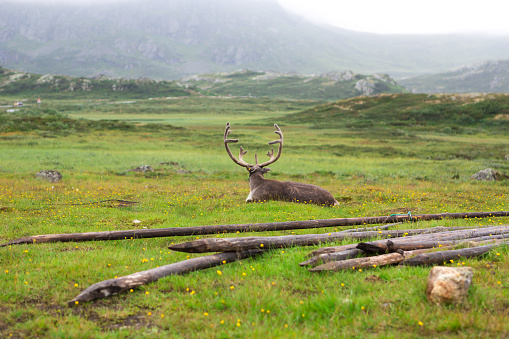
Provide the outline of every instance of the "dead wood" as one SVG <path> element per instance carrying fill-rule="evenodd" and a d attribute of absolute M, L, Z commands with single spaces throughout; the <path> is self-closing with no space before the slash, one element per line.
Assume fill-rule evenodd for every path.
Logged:
<path fill-rule="evenodd" d="M 312 272 L 329 271 L 336 271 L 350 269 L 375 268 L 378 267 L 396 264 L 402 262 L 407 259 L 426 253 L 438 250 L 436 249 L 418 249 L 420 250 L 406 251 L 398 250 L 392 253 L 375 256 L 351 259 L 345 258 L 339 258 L 335 261 L 330 261 L 316 267 L 308 270 Z M 441 249 L 452 249 L 452 247 L 445 247 Z M 326 254 L 329 255 L 333 255 L 337 253 Z M 362 254 L 362 251 L 358 252 Z"/>
<path fill-rule="evenodd" d="M 452 262 L 461 258 L 468 258 L 473 257 L 480 256 L 488 252 L 493 248 L 498 246 L 501 244 L 508 244 L 508 242 L 503 242 L 499 243 L 492 244 L 470 248 L 466 248 L 454 250 L 442 251 L 430 253 L 426 253 L 420 254 L 412 258 L 406 259 L 400 263 L 401 265 L 412 266 L 426 266 L 438 264 L 443 264 Z"/>
<path fill-rule="evenodd" d="M 164 228 L 156 229 L 129 230 L 117 231 L 40 235 L 19 238 L 0 245 L 0 247 L 17 244 L 32 244 L 39 243 L 56 242 L 112 240 L 121 240 L 135 238 L 145 238 L 179 236 L 186 236 L 225 233 L 248 232 L 259 232 L 318 228 L 327 227 L 395 223 L 406 221 L 434 220 L 460 218 L 471 218 L 498 217 L 509 216 L 509 211 L 499 211 L 495 212 L 448 213 L 435 214 L 403 215 L 380 216 L 376 217 L 344 218 L 269 223 L 249 224 L 220 225 L 206 226 Z"/>
<path fill-rule="evenodd" d="M 478 241 L 500 239 L 509 237 L 509 226 L 498 226 L 496 227 L 489 227 L 473 229 L 461 230 L 450 232 L 402 238 L 384 241 L 377 241 L 357 244 L 357 248 L 369 253 L 382 253 L 393 252 L 399 249 L 406 250 L 411 250 L 444 246 L 457 244 L 465 240 Z"/>
<path fill-rule="evenodd" d="M 413 235 L 403 234 L 403 236 L 398 238 L 397 237 L 398 241 L 406 241 L 414 239 L 423 239 L 423 237 L 431 236 L 434 234 L 443 234 L 448 231 L 462 229 L 467 229 L 464 227 L 450 227 L 436 226 L 438 227 L 429 228 L 430 232 L 423 234 L 419 234 Z M 331 253 L 342 251 L 346 249 L 345 246 L 349 247 L 353 245 L 342 245 L 340 246 L 323 247 L 313 251 L 308 254 L 308 257 L 311 257 L 322 254 Z M 380 240 L 371 242 L 371 244 L 383 243 L 387 241 L 385 240 Z"/>
<path fill-rule="evenodd" d="M 169 246 L 169 249 L 177 251 L 192 253 L 237 251 L 255 248 L 269 249 L 299 246 L 306 246 L 317 245 L 323 243 L 348 239 L 355 240 L 367 239 L 379 236 L 386 238 L 390 236 L 392 238 L 431 232 L 441 231 L 444 228 L 428 228 L 426 229 L 398 230 L 384 231 L 350 232 L 346 233 L 340 232 L 321 234 L 290 235 L 286 236 L 258 237 L 228 238 L 216 238 L 202 239 L 189 242 L 176 244 Z"/>
<path fill-rule="evenodd" d="M 316 266 L 325 263 L 333 261 L 339 261 L 354 258 L 365 253 L 363 251 L 357 248 L 353 248 L 357 245 L 351 245 L 354 247 L 339 252 L 327 253 L 318 255 L 313 257 L 306 261 L 299 263 L 300 266 Z"/>
<path fill-rule="evenodd" d="M 331 271 L 336 271 L 350 269 L 355 269 L 370 268 L 392 264 L 398 263 L 404 260 L 405 258 L 402 251 L 377 256 L 369 257 L 358 258 L 339 261 L 328 262 L 319 266 L 309 269 L 310 272 Z"/>
<path fill-rule="evenodd" d="M 180 275 L 194 271 L 208 268 L 258 255 L 264 251 L 254 249 L 245 251 L 222 253 L 190 259 L 183 261 L 135 273 L 125 276 L 113 279 L 106 280 L 92 285 L 85 289 L 77 296 L 67 303 L 70 307 L 82 302 L 86 302 L 115 295 L 158 280 L 163 277 L 171 275 Z"/>

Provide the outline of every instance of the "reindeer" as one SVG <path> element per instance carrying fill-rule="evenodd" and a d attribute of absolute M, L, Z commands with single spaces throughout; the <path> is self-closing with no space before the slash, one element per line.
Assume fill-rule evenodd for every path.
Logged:
<path fill-rule="evenodd" d="M 283 144 L 283 133 L 276 123 L 274 125 L 276 130 L 275 133 L 279 135 L 280 139 L 267 143 L 270 145 L 279 144 L 277 155 L 274 155 L 274 148 L 266 153 L 270 158 L 268 161 L 258 164 L 257 154 L 255 154 L 255 164 L 251 164 L 244 161 L 243 156 L 247 153 L 241 145 L 238 159 L 233 155 L 229 147 L 228 143 L 237 143 L 239 139 L 229 139 L 228 136 L 231 132 L 230 125 L 227 121 L 224 137 L 224 142 L 226 150 L 231 159 L 237 164 L 247 169 L 249 173 L 250 192 L 245 202 L 273 200 L 298 202 L 301 203 L 311 203 L 319 205 L 334 206 L 339 204 L 329 191 L 315 185 L 289 181 L 282 181 L 272 180 L 264 178 L 263 174 L 270 170 L 267 166 L 277 161 L 281 156 Z"/>

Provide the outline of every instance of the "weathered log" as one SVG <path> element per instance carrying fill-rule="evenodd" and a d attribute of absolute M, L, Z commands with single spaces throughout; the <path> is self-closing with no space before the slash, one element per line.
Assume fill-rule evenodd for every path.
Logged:
<path fill-rule="evenodd" d="M 61 234 L 38 235 L 19 238 L 0 245 L 0 247 L 17 244 L 29 244 L 53 242 L 68 242 L 72 241 L 76 242 L 106 240 L 120 240 L 136 238 L 150 238 L 159 237 L 182 236 L 244 232 L 259 232 L 318 228 L 340 226 L 348 226 L 374 224 L 397 223 L 405 221 L 438 220 L 442 219 L 498 217 L 509 216 L 509 211 L 499 211 L 495 212 L 444 213 L 439 214 L 397 215 L 372 217 L 346 218 L 294 221 L 284 222 L 223 225 L 188 227 L 180 227 L 153 229 L 130 230 L 116 231 Z"/>
<path fill-rule="evenodd" d="M 465 227 L 450 227 L 436 226 L 438 227 L 429 228 L 430 231 L 423 234 L 419 233 L 414 235 L 409 236 L 408 234 L 397 238 L 398 241 L 408 241 L 414 239 L 424 239 L 425 237 L 432 236 L 435 234 L 444 234 L 445 232 L 457 230 L 462 229 L 468 229 Z M 315 250 L 309 253 L 308 257 L 316 256 L 321 254 L 332 253 L 336 252 L 343 251 L 345 246 L 352 246 L 350 245 L 339 245 L 341 246 L 322 247 Z M 384 238 L 383 240 L 373 241 L 371 244 L 387 242 Z"/>
<path fill-rule="evenodd" d="M 387 224 L 387 225 L 371 227 L 355 228 L 344 230 L 337 233 L 355 232 L 368 231 L 373 231 L 386 230 L 394 226 L 400 225 L 404 223 L 400 222 L 399 223 Z"/>
<path fill-rule="evenodd" d="M 436 264 L 440 264 L 452 262 L 461 258 L 467 258 L 479 256 L 485 254 L 493 248 L 498 246 L 501 244 L 506 244 L 509 242 L 501 242 L 503 243 L 498 243 L 475 247 L 471 248 L 467 248 L 429 253 L 420 254 L 412 258 L 406 259 L 400 263 L 401 265 L 412 266 L 427 266 Z"/>
<path fill-rule="evenodd" d="M 367 239 L 379 236 L 382 237 L 397 237 L 437 231 L 435 227 L 425 229 L 398 230 L 384 231 L 350 232 L 344 233 L 340 232 L 321 234 L 292 235 L 284 236 L 260 237 L 224 238 L 211 238 L 176 244 L 169 246 L 169 249 L 177 251 L 192 253 L 237 251 L 255 248 L 259 248 L 268 249 L 301 246 L 309 246 L 329 242 L 348 239 L 355 240 Z"/>
<path fill-rule="evenodd" d="M 382 253 L 393 252 L 398 249 L 407 250 L 411 250 L 421 248 L 429 248 L 456 244 L 466 240 L 479 241 L 491 239 L 497 239 L 509 237 L 509 226 L 498 226 L 496 227 L 488 227 L 453 231 L 453 232 L 442 233 L 402 238 L 384 241 L 385 240 L 358 244 L 357 248 L 369 253 Z"/>
<path fill-rule="evenodd" d="M 328 262 L 319 266 L 309 269 L 310 272 L 331 271 L 336 271 L 350 269 L 355 269 L 370 268 L 392 264 L 398 263 L 404 260 L 405 258 L 402 251 L 377 256 L 369 257 L 358 258 L 339 261 Z"/>
<path fill-rule="evenodd" d="M 435 251 L 438 249 L 418 249 L 420 250 L 406 251 L 398 250 L 392 253 L 369 257 L 351 259 L 345 258 L 339 258 L 335 261 L 330 261 L 308 270 L 312 272 L 327 271 L 336 271 L 350 269 L 375 268 L 378 267 L 395 264 L 402 262 L 402 261 L 419 255 L 425 253 Z M 442 249 L 452 249 L 452 247 L 445 247 Z M 331 252 L 330 256 L 336 254 Z"/>
<path fill-rule="evenodd" d="M 82 302 L 86 302 L 115 295 L 120 293 L 158 280 L 163 277 L 171 275 L 180 275 L 194 271 L 208 268 L 262 254 L 263 250 L 253 249 L 247 251 L 220 253 L 187 260 L 135 273 L 125 276 L 113 279 L 106 280 L 92 285 L 85 289 L 77 296 L 67 303 L 70 307 Z"/>
<path fill-rule="evenodd" d="M 321 254 L 313 257 L 306 261 L 299 263 L 300 266 L 316 266 L 325 263 L 333 261 L 339 261 L 354 258 L 364 253 L 364 251 L 354 247 L 357 245 L 352 245 L 352 248 L 343 251 L 330 253 Z"/>

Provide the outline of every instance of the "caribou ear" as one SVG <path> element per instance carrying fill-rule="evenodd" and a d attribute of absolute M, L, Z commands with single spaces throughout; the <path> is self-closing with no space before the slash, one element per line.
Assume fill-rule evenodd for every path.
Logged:
<path fill-rule="evenodd" d="M 270 168 L 261 168 L 261 172 L 264 173 L 266 173 L 270 171 Z"/>

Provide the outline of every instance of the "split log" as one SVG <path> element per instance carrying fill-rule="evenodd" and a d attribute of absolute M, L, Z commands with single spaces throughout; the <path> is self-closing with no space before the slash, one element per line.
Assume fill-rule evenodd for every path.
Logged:
<path fill-rule="evenodd" d="M 317 266 L 324 263 L 335 261 L 339 261 L 354 258 L 364 253 L 364 251 L 354 247 L 357 245 L 350 245 L 353 247 L 344 251 L 329 253 L 322 254 L 313 257 L 306 261 L 299 263 L 300 266 Z"/>
<path fill-rule="evenodd" d="M 457 260 L 460 258 L 468 258 L 473 257 L 480 256 L 488 252 L 493 248 L 498 246 L 501 244 L 508 244 L 508 242 L 503 242 L 501 243 L 491 244 L 477 247 L 460 249 L 456 250 L 442 251 L 437 252 L 420 254 L 412 258 L 404 260 L 399 264 L 409 266 L 426 266 L 438 264 L 448 263 L 452 261 Z"/>
<path fill-rule="evenodd" d="M 386 231 L 351 232 L 345 233 L 337 232 L 333 233 L 296 235 L 264 237 L 221 238 L 213 238 L 203 239 L 182 243 L 176 244 L 169 246 L 170 250 L 192 253 L 219 252 L 238 251 L 257 248 L 268 249 L 301 246 L 309 246 L 329 242 L 343 240 L 347 239 L 352 240 L 357 240 L 373 238 L 378 236 L 385 237 L 389 236 L 393 238 L 402 236 L 419 234 L 436 231 L 436 228 L 428 228 L 426 229 L 398 230 Z"/>
<path fill-rule="evenodd" d="M 180 275 L 194 271 L 208 268 L 243 259 L 261 254 L 263 251 L 254 249 L 245 251 L 222 253 L 190 259 L 183 261 L 163 266 L 117 278 L 107 280 L 91 285 L 68 303 L 69 306 L 77 305 L 78 303 L 91 301 L 96 299 L 108 297 L 158 280 L 163 277 L 171 275 Z"/>
<path fill-rule="evenodd" d="M 397 215 L 372 217 L 350 218 L 342 218 L 298 221 L 251 224 L 218 225 L 208 226 L 163 228 L 157 229 L 128 230 L 120 231 L 95 232 L 64 234 L 54 234 L 23 237 L 0 245 L 0 247 L 17 244 L 29 244 L 53 242 L 71 242 L 109 240 L 121 240 L 135 238 L 146 238 L 180 236 L 189 236 L 224 233 L 249 232 L 259 232 L 304 229 L 343 226 L 395 223 L 406 221 L 414 222 L 424 220 L 435 220 L 461 218 L 471 218 L 498 217 L 509 216 L 509 211 L 499 211 L 495 212 L 444 213 L 439 214 Z"/>

